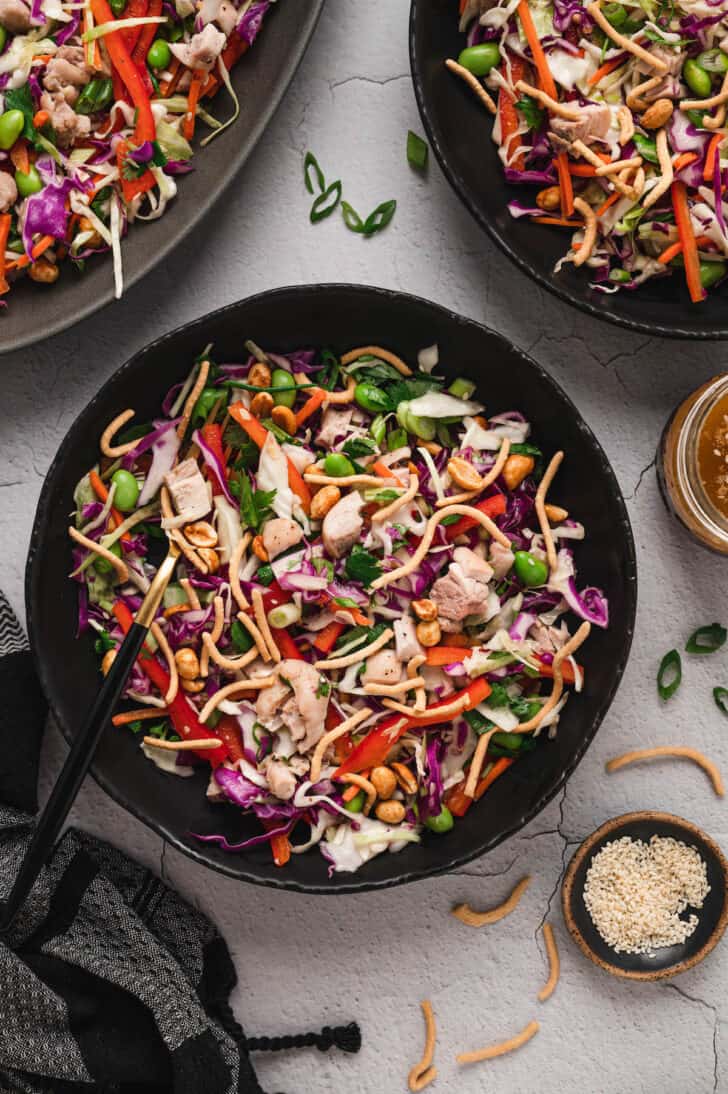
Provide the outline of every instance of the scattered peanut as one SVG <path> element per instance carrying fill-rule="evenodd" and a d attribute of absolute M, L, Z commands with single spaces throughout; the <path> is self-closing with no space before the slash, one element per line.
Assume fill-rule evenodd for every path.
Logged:
<path fill-rule="evenodd" d="M 100 235 L 96 229 L 92 221 L 86 216 L 81 216 L 78 223 L 79 232 L 87 233 L 91 233 L 89 237 L 84 243 L 84 247 L 96 248 L 102 245 L 103 241 Z"/>
<path fill-rule="evenodd" d="M 417 447 L 420 447 L 424 449 L 430 454 L 434 456 L 438 455 L 442 450 L 442 446 L 432 441 L 420 440 L 418 437 L 417 442 Z"/>
<path fill-rule="evenodd" d="M 185 526 L 183 530 L 185 538 L 193 547 L 200 548 L 211 548 L 217 546 L 218 542 L 218 536 L 216 531 L 212 525 L 206 521 L 198 521 Z"/>
<path fill-rule="evenodd" d="M 432 621 L 436 619 L 438 615 L 438 608 L 434 601 L 427 599 L 413 600 L 412 607 L 415 614 L 419 620 L 426 622 Z"/>
<path fill-rule="evenodd" d="M 310 515 L 313 520 L 321 520 L 340 499 L 341 495 L 340 489 L 334 485 L 328 485 L 321 488 L 314 496 L 311 503 Z"/>
<path fill-rule="evenodd" d="M 200 675 L 200 665 L 198 657 L 195 651 L 190 648 L 182 648 L 177 650 L 174 657 L 179 676 L 183 680 L 194 680 Z"/>
<path fill-rule="evenodd" d="M 536 196 L 536 203 L 538 207 L 546 211 L 555 211 L 560 208 L 561 201 L 560 188 L 556 185 L 542 189 Z"/>
<path fill-rule="evenodd" d="M 116 657 L 117 653 L 117 649 L 108 649 L 104 655 L 101 664 L 101 669 L 103 676 L 107 675 Z"/>
<path fill-rule="evenodd" d="M 448 461 L 447 470 L 451 478 L 457 486 L 466 491 L 477 490 L 480 486 L 482 480 L 480 475 L 469 461 L 461 457 L 454 457 Z"/>
<path fill-rule="evenodd" d="M 510 490 L 515 490 L 522 481 L 533 471 L 535 464 L 534 460 L 531 456 L 517 455 L 513 455 L 508 457 L 504 466 L 503 473 L 503 479 Z"/>
<path fill-rule="evenodd" d="M 378 819 L 386 824 L 395 825 L 401 823 L 404 819 L 406 811 L 404 805 L 399 801 L 395 800 L 381 801 L 376 808 L 375 813 Z"/>
<path fill-rule="evenodd" d="M 259 392 L 253 398 L 250 405 L 250 411 L 256 418 L 261 419 L 269 416 L 274 405 L 274 401 L 272 395 L 267 392 Z"/>
<path fill-rule="evenodd" d="M 370 781 L 375 788 L 379 797 L 383 800 L 387 800 L 391 798 L 397 786 L 397 780 L 393 771 L 389 768 L 385 766 L 378 766 L 373 769 L 370 776 Z"/>
<path fill-rule="evenodd" d="M 205 681 L 201 679 L 189 680 L 182 678 L 180 681 L 181 686 L 184 691 L 191 694 L 196 694 L 202 691 L 205 686 Z"/>
<path fill-rule="evenodd" d="M 28 271 L 30 278 L 38 283 L 51 284 L 55 282 L 59 276 L 59 271 L 58 266 L 43 258 L 41 258 L 31 264 Z"/>
<path fill-rule="evenodd" d="M 272 411 L 271 415 L 273 422 L 291 436 L 295 434 L 297 427 L 295 414 L 291 409 L 285 406 L 275 406 Z"/>
<path fill-rule="evenodd" d="M 644 128 L 651 129 L 659 129 L 670 119 L 673 113 L 673 104 L 670 99 L 664 98 L 660 98 L 653 103 L 641 116 L 641 123 Z"/>
<path fill-rule="evenodd" d="M 482 428 L 486 430 L 490 427 L 487 419 L 481 415 L 476 415 L 473 420 Z"/>
<path fill-rule="evenodd" d="M 432 621 L 419 623 L 416 628 L 416 634 L 419 641 L 423 646 L 428 647 L 435 646 L 440 642 L 441 636 L 441 630 L 440 625 L 436 619 Z"/>
<path fill-rule="evenodd" d="M 218 571 L 220 563 L 219 557 L 215 549 L 207 547 L 197 548 L 197 553 L 207 566 L 210 574 L 214 574 Z"/>
<path fill-rule="evenodd" d="M 258 361 L 251 369 L 248 377 L 248 381 L 251 385 L 262 388 L 271 386 L 271 371 L 268 365 Z"/>
<path fill-rule="evenodd" d="M 263 562 L 269 562 L 269 555 L 264 545 L 263 540 L 261 535 L 256 535 L 252 542 L 252 549 L 257 558 Z"/>
<path fill-rule="evenodd" d="M 567 519 L 569 514 L 567 510 L 559 506 L 550 504 L 546 504 L 544 507 L 546 515 L 551 524 L 559 523 Z"/>
<path fill-rule="evenodd" d="M 390 765 L 400 787 L 406 794 L 415 794 L 419 786 L 414 776 L 407 766 L 401 763 L 396 762 Z"/>

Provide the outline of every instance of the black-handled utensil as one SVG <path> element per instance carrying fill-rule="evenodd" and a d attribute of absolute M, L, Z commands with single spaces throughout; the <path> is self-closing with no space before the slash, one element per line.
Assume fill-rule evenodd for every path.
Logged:
<path fill-rule="evenodd" d="M 98 743 L 112 713 L 125 688 L 127 679 L 142 646 L 173 572 L 180 553 L 175 543 L 170 540 L 168 553 L 156 573 L 133 623 L 117 653 L 81 730 L 75 737 L 63 767 L 37 823 L 10 893 L 0 911 L 0 931 L 7 930 L 26 898 L 54 847 L 64 822 L 92 762 Z"/>

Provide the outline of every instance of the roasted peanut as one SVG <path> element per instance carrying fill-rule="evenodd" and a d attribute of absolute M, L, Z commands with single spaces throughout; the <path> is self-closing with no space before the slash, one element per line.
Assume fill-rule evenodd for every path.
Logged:
<path fill-rule="evenodd" d="M 96 229 L 92 221 L 87 216 L 81 216 L 78 223 L 79 232 L 87 233 L 91 233 L 88 239 L 85 240 L 83 246 L 93 248 L 101 246 L 103 242 L 102 238 Z"/>
<path fill-rule="evenodd" d="M 31 264 L 28 272 L 31 279 L 39 283 L 48 284 L 54 283 L 59 278 L 59 271 L 58 266 L 43 258 L 41 258 Z"/>
<path fill-rule="evenodd" d="M 537 206 L 545 211 L 555 211 L 560 208 L 561 200 L 560 190 L 559 186 L 554 185 L 543 189 L 536 195 Z"/>
<path fill-rule="evenodd" d="M 416 793 L 418 786 L 417 782 L 414 776 L 407 766 L 401 763 L 394 762 L 391 766 L 400 787 L 405 793 L 410 794 Z"/>
<path fill-rule="evenodd" d="M 191 694 L 196 694 L 202 691 L 205 686 L 205 681 L 201 679 L 189 680 L 182 678 L 180 681 L 181 686 L 184 691 Z"/>
<path fill-rule="evenodd" d="M 416 628 L 416 634 L 419 641 L 424 647 L 431 647 L 436 645 L 440 642 L 441 636 L 441 627 L 436 619 L 432 621 L 419 623 Z"/>
<path fill-rule="evenodd" d="M 253 398 L 250 405 L 250 411 L 256 418 L 261 419 L 269 416 L 274 405 L 274 401 L 272 395 L 267 392 L 259 392 Z"/>
<path fill-rule="evenodd" d="M 107 675 L 117 655 L 117 651 L 115 648 L 107 650 L 103 657 L 101 664 L 101 669 L 103 676 Z"/>
<path fill-rule="evenodd" d="M 531 456 L 517 455 L 511 455 L 506 461 L 502 472 L 504 481 L 510 490 L 515 490 L 522 481 L 533 471 L 535 464 L 534 460 Z"/>
<path fill-rule="evenodd" d="M 490 427 L 487 419 L 481 415 L 476 415 L 473 420 L 482 428 L 486 430 Z"/>
<path fill-rule="evenodd" d="M 385 766 L 378 766 L 373 769 L 370 776 L 370 781 L 375 788 L 380 799 L 387 800 L 391 798 L 397 786 L 397 780 L 393 771 L 389 768 Z"/>
<path fill-rule="evenodd" d="M 651 129 L 659 129 L 670 119 L 673 113 L 673 104 L 670 99 L 664 98 L 660 98 L 653 103 L 641 116 L 641 123 L 644 128 Z"/>
<path fill-rule="evenodd" d="M 406 811 L 404 805 L 399 801 L 395 800 L 381 801 L 377 806 L 375 812 L 378 819 L 386 824 L 396 825 L 402 822 L 405 816 Z"/>
<path fill-rule="evenodd" d="M 261 535 L 256 535 L 252 542 L 252 548 L 253 552 L 260 561 L 265 562 L 269 562 L 269 555 L 264 545 L 263 540 Z"/>
<path fill-rule="evenodd" d="M 463 490 L 468 491 L 477 490 L 481 484 L 481 476 L 469 461 L 461 457 L 454 457 L 448 461 L 447 470 L 453 482 Z"/>
<path fill-rule="evenodd" d="M 271 415 L 273 422 L 291 436 L 295 434 L 297 427 L 295 414 L 290 408 L 281 405 L 273 408 Z"/>
<path fill-rule="evenodd" d="M 418 446 L 426 450 L 430 454 L 434 456 L 438 455 L 442 450 L 442 446 L 432 441 L 426 441 L 418 439 Z"/>
<path fill-rule="evenodd" d="M 220 563 L 219 557 L 216 551 L 211 548 L 205 547 L 203 548 L 196 548 L 197 553 L 207 566 L 209 574 L 213 574 L 218 571 Z"/>
<path fill-rule="evenodd" d="M 194 680 L 200 675 L 200 665 L 198 657 L 195 651 L 189 648 L 182 648 L 176 651 L 174 657 L 179 677 L 183 680 Z"/>
<path fill-rule="evenodd" d="M 430 599 L 413 600 L 412 607 L 415 614 L 420 621 L 428 622 L 436 619 L 438 615 L 438 609 L 436 604 Z"/>
<path fill-rule="evenodd" d="M 547 518 L 550 523 L 559 523 L 567 519 L 569 514 L 567 510 L 559 506 L 547 503 L 544 507 Z"/>
<path fill-rule="evenodd" d="M 271 386 L 271 371 L 267 364 L 258 362 L 251 367 L 247 382 L 254 386 L 263 388 Z"/>
<path fill-rule="evenodd" d="M 217 546 L 218 540 L 218 536 L 216 531 L 210 523 L 206 521 L 198 521 L 185 526 L 183 530 L 185 538 L 193 547 L 200 548 L 213 547 Z"/>
<path fill-rule="evenodd" d="M 311 503 L 310 515 L 313 520 L 321 520 L 340 499 L 341 495 L 340 489 L 334 485 L 328 485 L 321 488 L 314 496 Z"/>

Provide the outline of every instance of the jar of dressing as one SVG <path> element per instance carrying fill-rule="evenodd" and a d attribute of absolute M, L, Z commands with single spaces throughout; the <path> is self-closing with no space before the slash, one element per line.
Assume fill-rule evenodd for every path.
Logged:
<path fill-rule="evenodd" d="M 722 374 L 708 381 L 690 395 L 677 407 L 665 428 L 658 448 L 656 464 L 659 484 L 666 504 L 689 532 L 703 545 L 716 552 L 728 555 L 728 374 Z"/>

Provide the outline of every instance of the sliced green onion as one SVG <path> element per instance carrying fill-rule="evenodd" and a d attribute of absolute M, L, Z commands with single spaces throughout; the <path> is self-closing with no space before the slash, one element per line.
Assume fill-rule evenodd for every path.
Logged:
<path fill-rule="evenodd" d="M 342 215 L 347 228 L 355 232 L 360 233 L 364 233 L 364 222 L 361 217 L 348 202 L 342 200 L 341 205 Z"/>
<path fill-rule="evenodd" d="M 728 715 L 728 689 L 722 686 L 718 686 L 713 689 L 713 696 L 716 704 L 722 713 Z"/>
<path fill-rule="evenodd" d="M 392 199 L 379 205 L 368 217 L 364 225 L 364 234 L 369 236 L 381 231 L 389 224 L 393 217 L 396 210 L 397 204 L 396 200 Z"/>
<path fill-rule="evenodd" d="M 129 29 L 149 24 L 159 24 L 166 23 L 168 17 L 162 16 L 160 17 L 143 17 L 122 19 L 100 24 L 86 31 L 82 36 L 82 41 L 88 43 L 106 35 L 120 30 Z"/>
<path fill-rule="evenodd" d="M 300 621 L 301 617 L 301 608 L 293 602 L 274 607 L 268 614 L 268 621 L 273 628 L 282 629 L 292 625 Z"/>
<path fill-rule="evenodd" d="M 377 445 L 381 448 L 386 434 L 386 416 L 379 415 L 372 421 L 370 428 L 370 432 Z"/>
<path fill-rule="evenodd" d="M 407 136 L 407 157 L 408 161 L 411 165 L 419 170 L 424 170 L 428 161 L 428 155 L 429 149 L 427 143 L 417 134 L 409 130 Z"/>
<path fill-rule="evenodd" d="M 728 630 L 716 622 L 699 628 L 691 635 L 685 646 L 686 652 L 693 654 L 708 654 L 716 651 L 723 646 L 728 636 Z"/>
<path fill-rule="evenodd" d="M 316 158 L 310 151 L 307 151 L 304 158 L 304 178 L 306 189 L 313 196 L 314 190 L 310 175 L 311 168 L 313 168 L 318 186 L 319 191 L 323 192 L 326 188 L 326 184 L 324 175 Z"/>
<path fill-rule="evenodd" d="M 672 697 L 680 686 L 682 675 L 681 657 L 677 649 L 671 649 L 663 658 L 658 669 L 657 680 L 658 693 L 663 700 L 667 700 Z"/>
<path fill-rule="evenodd" d="M 447 391 L 455 397 L 465 400 L 469 400 L 476 388 L 475 383 L 462 377 L 458 377 L 453 382 Z"/>
<path fill-rule="evenodd" d="M 311 223 L 317 223 L 331 215 L 337 207 L 341 198 L 342 188 L 342 184 L 340 180 L 336 180 L 325 189 L 316 199 L 311 207 L 310 216 Z"/>

